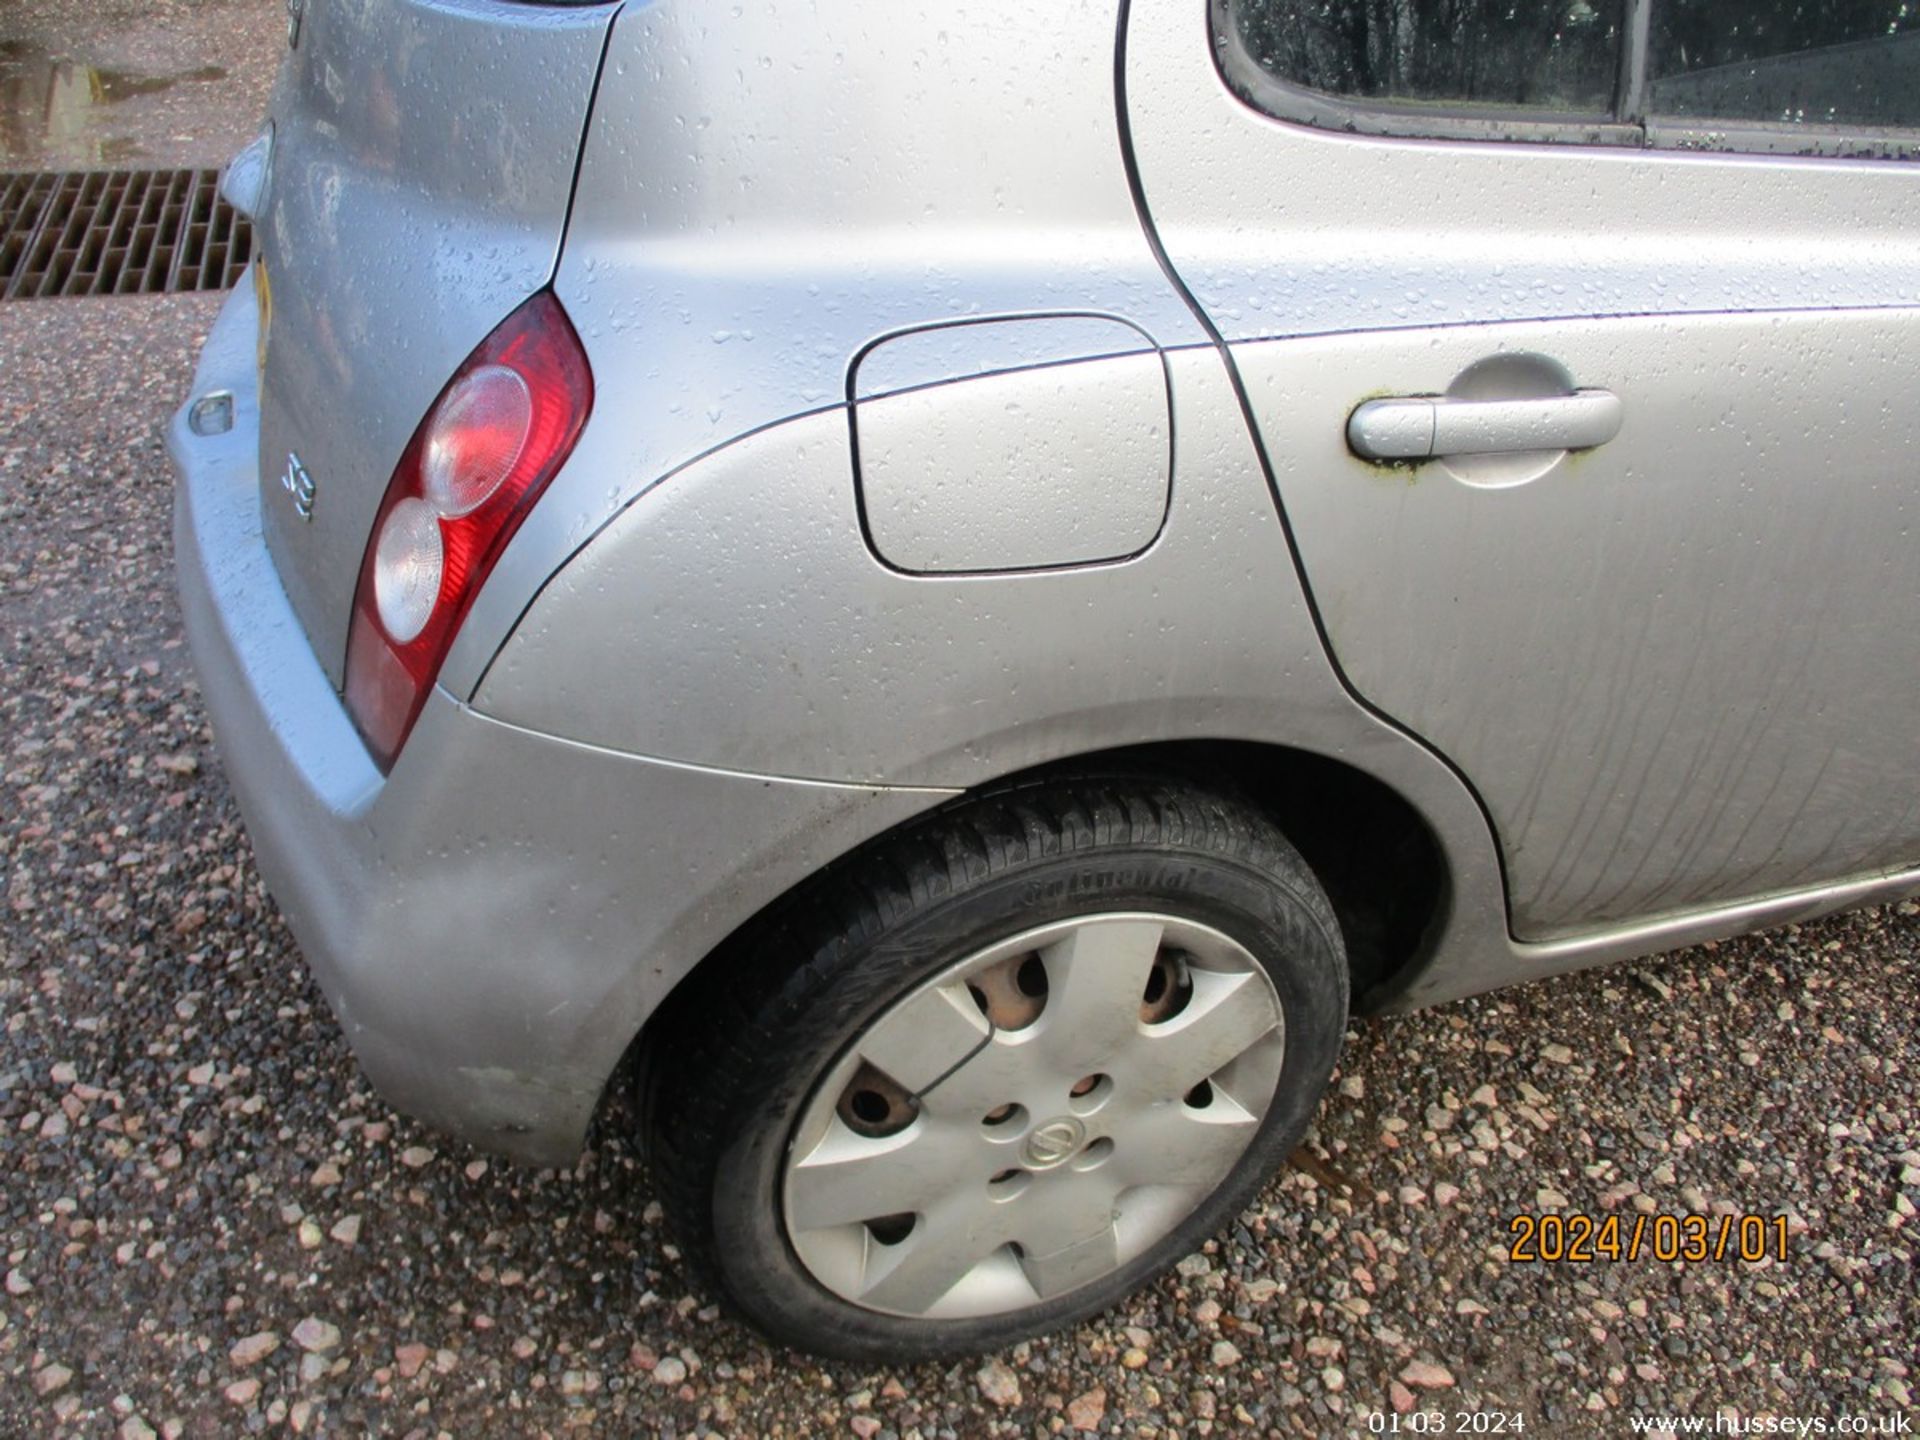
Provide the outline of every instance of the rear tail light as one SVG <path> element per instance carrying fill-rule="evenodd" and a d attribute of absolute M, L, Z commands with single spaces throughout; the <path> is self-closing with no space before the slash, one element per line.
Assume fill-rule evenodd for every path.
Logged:
<path fill-rule="evenodd" d="M 429 411 L 397 466 L 374 524 L 361 567 L 348 645 L 345 696 L 348 710 L 382 772 L 389 769 L 408 735 L 473 599 L 526 513 L 571 452 L 592 406 L 592 380 L 581 343 L 557 300 L 543 291 L 510 316 L 468 358 Z"/>

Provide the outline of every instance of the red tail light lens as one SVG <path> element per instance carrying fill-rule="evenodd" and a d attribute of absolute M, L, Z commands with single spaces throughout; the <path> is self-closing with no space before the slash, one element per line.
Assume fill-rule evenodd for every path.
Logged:
<path fill-rule="evenodd" d="M 518 309 L 480 345 L 451 380 L 417 430 L 392 477 L 368 542 L 360 573 L 348 645 L 345 695 L 347 708 L 382 772 L 389 770 L 407 737 L 474 597 L 531 506 L 570 454 L 592 408 L 592 379 L 580 340 L 557 300 L 545 291 Z"/>

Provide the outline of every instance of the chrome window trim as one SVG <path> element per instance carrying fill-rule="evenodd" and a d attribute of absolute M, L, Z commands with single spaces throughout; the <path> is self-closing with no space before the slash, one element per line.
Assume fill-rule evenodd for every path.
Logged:
<path fill-rule="evenodd" d="M 1229 90 L 1254 109 L 1275 120 L 1331 131 L 1369 137 L 1512 143 L 1541 143 L 1853 160 L 1920 160 L 1920 128 L 1773 124 L 1751 121 L 1715 124 L 1693 117 L 1639 116 L 1650 86 L 1646 73 L 1652 0 L 1626 0 L 1619 74 L 1615 87 L 1617 113 L 1625 118 L 1590 112 L 1543 119 L 1544 112 L 1526 107 L 1484 106 L 1380 100 L 1353 100 L 1280 79 L 1265 69 L 1247 48 L 1232 13 L 1245 0 L 1207 0 L 1216 68 Z"/>
<path fill-rule="evenodd" d="M 1667 117 L 1652 115 L 1644 121 L 1645 145 L 1650 149 L 1830 159 L 1920 161 L 1920 128 L 1862 127 L 1804 124 L 1771 124 L 1750 121 L 1725 125 L 1704 124 L 1696 117 Z"/>

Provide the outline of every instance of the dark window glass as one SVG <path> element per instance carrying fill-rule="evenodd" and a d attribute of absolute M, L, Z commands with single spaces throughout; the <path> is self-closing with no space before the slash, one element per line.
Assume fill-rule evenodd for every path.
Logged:
<path fill-rule="evenodd" d="M 1248 53 L 1274 78 L 1343 97 L 1456 106 L 1522 106 L 1551 112 L 1605 115 L 1611 111 L 1618 62 L 1622 0 L 1235 0 L 1231 10 Z"/>
<path fill-rule="evenodd" d="M 1920 3 L 1910 0 L 1702 0 L 1655 0 L 1649 62 L 1649 112 L 1655 115 L 1753 121 L 1868 126 L 1905 126 L 1920 123 Z"/>

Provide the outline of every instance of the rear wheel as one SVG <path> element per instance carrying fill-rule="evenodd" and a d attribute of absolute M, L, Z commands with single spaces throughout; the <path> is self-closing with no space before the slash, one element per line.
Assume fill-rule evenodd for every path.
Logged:
<path fill-rule="evenodd" d="M 677 999 L 650 1058 L 646 1111 L 655 1172 L 688 1257 L 760 1327 L 795 1346 L 862 1360 L 913 1358 L 991 1349 L 1106 1309 L 1224 1226 L 1299 1140 L 1331 1072 L 1346 1021 L 1346 967 L 1330 904 L 1300 858 L 1257 809 L 1196 785 L 1135 780 L 1050 782 L 982 797 L 935 815 L 827 874 L 716 957 Z"/>

